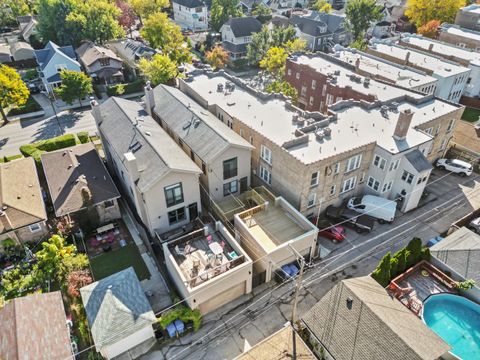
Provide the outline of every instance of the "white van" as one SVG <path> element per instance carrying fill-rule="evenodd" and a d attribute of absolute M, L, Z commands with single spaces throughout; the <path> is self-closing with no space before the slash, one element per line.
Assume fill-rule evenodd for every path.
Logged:
<path fill-rule="evenodd" d="M 391 223 L 394 221 L 396 210 L 397 205 L 395 201 L 376 196 L 370 195 L 366 195 L 362 197 L 354 197 L 349 200 L 347 204 L 348 208 L 355 211 L 359 213 L 366 214 L 375 218 L 381 223 Z"/>

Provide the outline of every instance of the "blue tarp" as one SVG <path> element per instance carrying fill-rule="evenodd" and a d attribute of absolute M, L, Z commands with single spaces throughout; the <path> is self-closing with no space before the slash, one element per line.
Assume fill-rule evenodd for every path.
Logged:
<path fill-rule="evenodd" d="M 289 265 L 283 265 L 281 268 L 285 274 L 289 277 L 293 276 L 292 275 L 291 270 Z"/>
<path fill-rule="evenodd" d="M 291 276 L 295 276 L 299 271 L 299 270 L 295 264 L 291 264 L 289 265 L 291 272 Z"/>
<path fill-rule="evenodd" d="M 172 322 L 166 326 L 166 329 L 168 333 L 170 338 L 172 338 L 176 336 L 176 328 L 174 323 Z"/>
<path fill-rule="evenodd" d="M 182 334 L 185 330 L 185 326 L 183 322 L 180 320 L 178 319 L 174 321 L 174 323 L 175 327 L 179 334 Z"/>

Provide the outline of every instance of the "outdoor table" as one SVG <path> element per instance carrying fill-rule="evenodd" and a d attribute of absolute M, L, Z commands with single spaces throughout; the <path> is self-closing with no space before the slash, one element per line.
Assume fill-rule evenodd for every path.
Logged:
<path fill-rule="evenodd" d="M 219 243 L 217 242 L 213 242 L 209 244 L 209 246 L 210 250 L 216 255 L 221 254 L 223 253 L 223 249 Z"/>
<path fill-rule="evenodd" d="M 103 233 L 108 231 L 114 229 L 114 227 L 113 223 L 109 223 L 111 224 L 108 224 L 98 228 L 97 231 L 98 234 Z"/>

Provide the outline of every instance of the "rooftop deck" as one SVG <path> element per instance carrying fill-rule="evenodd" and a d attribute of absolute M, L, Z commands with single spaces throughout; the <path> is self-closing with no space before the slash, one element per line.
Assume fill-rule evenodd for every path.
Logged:
<path fill-rule="evenodd" d="M 307 231 L 297 222 L 293 216 L 280 206 L 269 204 L 268 206 L 262 205 L 258 206 L 243 213 L 239 214 L 239 216 L 249 229 L 252 234 L 263 247 L 267 251 L 272 251 L 278 246 L 288 241 L 296 238 L 304 234 Z"/>
<path fill-rule="evenodd" d="M 388 288 L 391 293 L 401 302 L 413 312 L 419 315 L 425 300 L 431 295 L 441 293 L 452 293 L 456 292 L 455 287 L 456 282 L 427 261 L 422 261 L 416 265 L 392 280 Z"/>
<path fill-rule="evenodd" d="M 197 230 L 189 234 L 170 242 L 168 247 L 188 284 L 192 288 L 201 284 L 231 269 L 245 261 L 244 256 L 236 252 L 225 237 L 218 231 L 209 226 L 207 231 L 204 229 Z"/>

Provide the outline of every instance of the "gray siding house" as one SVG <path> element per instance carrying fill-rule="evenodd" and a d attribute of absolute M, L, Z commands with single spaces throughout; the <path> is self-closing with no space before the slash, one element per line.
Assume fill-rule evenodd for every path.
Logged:
<path fill-rule="evenodd" d="M 76 49 L 76 53 L 87 74 L 91 76 L 96 82 L 106 84 L 114 83 L 123 81 L 123 74 L 122 70 L 123 66 L 123 61 L 112 50 L 96 45 L 90 41 L 85 41 Z"/>

